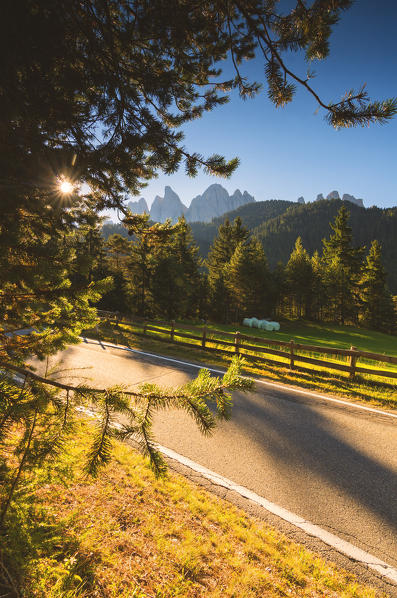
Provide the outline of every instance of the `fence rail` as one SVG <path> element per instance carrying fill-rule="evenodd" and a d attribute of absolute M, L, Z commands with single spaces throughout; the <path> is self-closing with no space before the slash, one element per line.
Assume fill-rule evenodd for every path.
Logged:
<path fill-rule="evenodd" d="M 141 318 L 131 320 L 116 312 L 108 312 L 97 310 L 101 320 L 115 326 L 116 331 L 120 332 L 119 324 L 134 327 L 133 334 L 153 338 L 160 341 L 172 342 L 182 346 L 193 347 L 200 347 L 205 350 L 218 352 L 229 355 L 240 354 L 250 361 L 256 361 L 303 371 L 312 371 L 300 364 L 307 364 L 314 365 L 325 369 L 345 372 L 354 377 L 359 374 L 391 378 L 397 378 L 397 369 L 383 370 L 357 365 L 359 359 L 371 360 L 382 363 L 397 364 L 397 357 L 358 350 L 353 346 L 349 349 L 344 349 L 318 346 L 279 340 L 247 335 L 237 332 L 228 332 L 190 325 L 175 327 L 175 322 L 157 321 L 150 323 Z M 328 355 L 333 355 L 346 358 L 346 362 L 331 361 L 301 354 L 301 352 Z M 263 354 L 280 357 L 283 361 L 263 357 Z M 201 345 L 179 340 L 179 339 L 198 341 Z M 234 340 L 223 340 L 222 336 Z M 276 346 L 286 350 L 270 348 Z"/>

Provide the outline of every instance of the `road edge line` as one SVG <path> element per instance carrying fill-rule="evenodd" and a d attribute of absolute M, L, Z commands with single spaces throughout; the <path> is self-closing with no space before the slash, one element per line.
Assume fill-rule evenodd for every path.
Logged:
<path fill-rule="evenodd" d="M 237 484 L 217 473 L 212 471 L 168 448 L 157 444 L 157 448 L 166 456 L 198 473 L 215 484 L 235 492 L 241 496 L 257 504 L 269 512 L 284 520 L 305 532 L 308 535 L 318 539 L 357 562 L 375 571 L 392 582 L 397 585 L 397 569 L 378 558 L 314 524 L 278 505 L 268 500 L 245 487 Z"/>

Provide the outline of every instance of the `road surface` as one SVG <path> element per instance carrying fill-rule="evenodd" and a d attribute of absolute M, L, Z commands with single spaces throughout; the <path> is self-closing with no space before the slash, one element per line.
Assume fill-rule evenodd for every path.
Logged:
<path fill-rule="evenodd" d="M 220 423 L 211 438 L 204 438 L 186 414 L 178 411 L 164 412 L 155 417 L 154 432 L 159 443 L 228 478 L 383 560 L 391 566 L 397 567 L 397 419 L 344 406 L 274 387 L 257 384 L 254 391 L 246 394 L 234 393 L 233 419 Z M 197 375 L 198 369 L 102 346 L 93 340 L 69 348 L 58 356 L 64 368 L 73 368 L 75 372 L 64 372 L 68 380 L 92 382 L 95 387 L 105 387 L 116 384 L 136 385 L 147 381 L 164 386 L 179 385 Z"/>

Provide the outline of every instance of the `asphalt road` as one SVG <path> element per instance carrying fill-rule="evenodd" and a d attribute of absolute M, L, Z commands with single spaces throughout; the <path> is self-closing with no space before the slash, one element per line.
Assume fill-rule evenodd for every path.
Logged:
<path fill-rule="evenodd" d="M 159 443 L 228 478 L 376 556 L 393 566 L 397 566 L 397 420 L 303 395 L 258 384 L 254 391 L 246 394 L 234 393 L 233 419 L 221 423 L 210 438 L 204 438 L 186 414 L 178 411 L 163 412 L 156 417 L 154 428 Z M 197 369 L 113 349 L 89 342 L 69 348 L 60 355 L 63 367 L 74 369 L 63 374 L 63 378 L 74 381 L 91 380 L 97 388 L 121 383 L 132 386 L 149 381 L 164 386 L 178 385 L 197 375 Z"/>

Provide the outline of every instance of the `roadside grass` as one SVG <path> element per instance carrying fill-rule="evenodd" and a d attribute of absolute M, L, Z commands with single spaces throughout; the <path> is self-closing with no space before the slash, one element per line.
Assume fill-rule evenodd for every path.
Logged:
<path fill-rule="evenodd" d="M 360 376 L 350 379 L 347 374 L 334 372 L 305 364 L 309 371 L 290 370 L 288 363 L 280 359 L 280 365 L 246 362 L 244 369 L 246 374 L 283 384 L 326 393 L 356 402 L 390 410 L 397 409 L 397 385 L 386 381 L 387 379 L 375 376 Z M 108 324 L 103 324 L 98 331 L 85 331 L 88 337 L 105 340 L 137 349 L 174 357 L 216 367 L 227 368 L 232 355 L 201 350 L 200 342 L 192 340 L 190 346 L 170 342 L 169 333 L 157 334 L 157 339 L 160 335 L 164 341 L 156 340 L 155 335 L 139 336 L 133 333 L 141 332 L 141 328 L 120 324 L 118 330 Z M 397 338 L 379 333 L 362 331 L 353 327 L 351 333 L 362 334 L 364 339 L 360 348 L 369 351 L 380 350 L 382 337 L 386 337 L 388 342 L 396 342 Z M 309 338 L 307 330 L 312 329 L 311 325 L 301 324 L 301 336 L 295 336 L 294 340 L 320 344 L 318 327 L 314 326 L 313 338 Z M 189 327 L 189 323 L 177 323 L 175 327 L 175 337 L 181 329 L 186 331 Z M 332 346 L 336 346 L 334 332 L 335 327 L 331 326 L 328 341 Z M 351 344 L 348 336 L 350 327 L 344 327 L 343 338 L 345 344 Z M 233 326 L 221 326 L 226 332 L 235 331 Z M 394 368 L 386 363 L 377 367 L 383 369 Z M 247 334 L 246 327 L 236 327 L 243 333 Z M 386 353 L 393 354 L 388 345 Z M 282 333 L 289 337 L 288 330 Z M 339 348 L 346 348 L 340 343 Z M 329 354 L 326 359 L 331 361 Z M 369 367 L 374 367 L 373 361 Z M 397 355 L 395 347 L 393 353 Z M 260 332 L 255 330 L 254 335 Z M 211 345 L 217 347 L 215 342 Z M 311 355 L 317 357 L 316 353 Z"/>
<path fill-rule="evenodd" d="M 235 598 L 295 596 L 372 598 L 384 595 L 359 583 L 354 576 L 325 561 L 301 546 L 289 540 L 273 528 L 249 516 L 225 501 L 199 488 L 181 476 L 170 472 L 166 479 L 156 480 L 143 457 L 128 445 L 114 442 L 113 460 L 96 480 L 84 476 L 85 451 L 92 438 L 93 426 L 81 417 L 67 451 L 51 469 L 43 467 L 25 482 L 18 504 L 9 514 L 7 535 L 1 539 L 0 569 L 6 569 L 20 595 L 26 598 L 121 598 L 224 597 Z"/>

